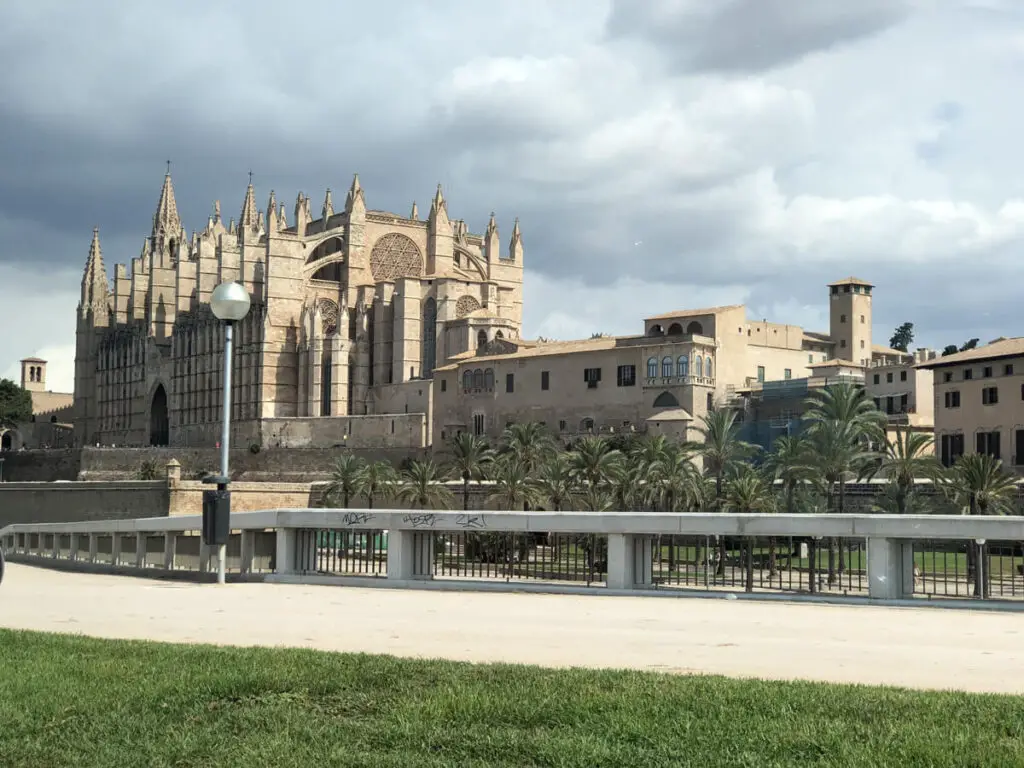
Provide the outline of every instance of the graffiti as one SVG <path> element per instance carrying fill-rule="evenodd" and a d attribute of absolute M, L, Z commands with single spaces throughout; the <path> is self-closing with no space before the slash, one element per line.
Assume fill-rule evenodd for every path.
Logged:
<path fill-rule="evenodd" d="M 373 519 L 373 515 L 369 513 L 355 512 L 351 512 L 345 514 L 342 518 L 342 524 L 346 526 L 357 526 L 364 525 Z"/>
<path fill-rule="evenodd" d="M 456 524 L 465 529 L 479 529 L 486 528 L 486 523 L 484 517 L 481 515 L 472 515 L 460 514 L 456 520 Z"/>
<path fill-rule="evenodd" d="M 430 513 L 422 513 L 418 514 L 405 514 L 402 522 L 410 525 L 415 528 L 428 527 L 433 527 L 437 519 L 437 515 Z"/>

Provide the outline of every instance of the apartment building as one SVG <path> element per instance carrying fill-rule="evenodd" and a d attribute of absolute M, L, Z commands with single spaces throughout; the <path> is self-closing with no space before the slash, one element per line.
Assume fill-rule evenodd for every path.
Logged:
<path fill-rule="evenodd" d="M 998 338 L 982 347 L 917 363 L 917 369 L 932 372 L 934 379 L 933 407 L 937 452 L 943 464 L 950 467 L 960 455 L 977 452 L 989 454 L 1002 460 L 1005 465 L 1018 471 L 1024 462 L 1024 337 Z"/>

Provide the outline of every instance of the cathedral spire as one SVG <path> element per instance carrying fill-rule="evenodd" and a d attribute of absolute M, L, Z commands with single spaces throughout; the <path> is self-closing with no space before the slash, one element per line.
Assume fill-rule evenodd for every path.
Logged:
<path fill-rule="evenodd" d="M 418 220 L 419 217 L 418 206 L 415 200 L 412 204 L 412 207 L 410 215 L 410 219 L 414 220 Z"/>
<path fill-rule="evenodd" d="M 243 229 L 247 228 L 255 230 L 258 226 L 258 214 L 256 205 L 254 188 L 252 182 L 252 175 L 250 171 L 250 179 L 243 205 L 239 221 L 239 229 Z"/>
<path fill-rule="evenodd" d="M 324 202 L 322 208 L 321 214 L 325 224 L 325 229 L 327 220 L 335 213 L 333 205 L 332 194 L 330 188 L 327 188 Z"/>
<path fill-rule="evenodd" d="M 440 210 L 443 206 L 447 214 L 447 209 L 446 202 L 443 195 L 442 189 L 442 185 L 438 183 L 435 195 L 432 202 L 431 212 L 433 213 Z"/>
<path fill-rule="evenodd" d="M 91 309 L 96 310 L 106 307 L 109 291 L 109 282 L 103 261 L 98 228 L 94 228 L 93 235 L 83 275 L 81 286 L 81 310 Z"/>
<path fill-rule="evenodd" d="M 508 258 L 512 260 L 520 261 L 522 257 L 523 252 L 521 234 L 518 217 L 516 217 L 509 246 Z"/>
<path fill-rule="evenodd" d="M 177 237 L 183 228 L 177 209 L 173 186 L 170 171 L 169 161 L 154 219 L 152 236 L 155 240 L 162 234 L 167 237 Z"/>
<path fill-rule="evenodd" d="M 271 190 L 266 212 L 266 232 L 277 232 L 280 225 L 277 216 L 277 204 L 275 191 Z"/>
<path fill-rule="evenodd" d="M 346 197 L 346 212 L 350 214 L 358 208 L 365 212 L 365 207 L 364 194 L 360 182 L 358 174 L 354 174 L 353 181 Z"/>

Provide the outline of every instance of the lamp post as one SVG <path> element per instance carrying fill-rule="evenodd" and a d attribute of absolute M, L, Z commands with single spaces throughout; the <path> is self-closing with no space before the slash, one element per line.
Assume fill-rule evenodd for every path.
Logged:
<path fill-rule="evenodd" d="M 219 284 L 211 294 L 210 305 L 214 316 L 225 323 L 222 431 L 220 445 L 220 476 L 206 478 L 206 482 L 217 483 L 216 501 L 212 503 L 210 518 L 222 517 L 219 525 L 215 523 L 212 527 L 222 532 L 217 538 L 218 554 L 217 583 L 225 584 L 226 558 L 226 540 L 229 533 L 230 495 L 227 488 L 230 481 L 229 470 L 229 456 L 231 409 L 231 381 L 233 330 L 235 323 L 245 318 L 249 311 L 251 302 L 248 290 L 240 283 L 232 281 Z"/>

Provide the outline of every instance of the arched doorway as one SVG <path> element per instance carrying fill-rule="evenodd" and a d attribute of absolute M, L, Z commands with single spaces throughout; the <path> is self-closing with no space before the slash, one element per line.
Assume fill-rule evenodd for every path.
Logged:
<path fill-rule="evenodd" d="M 151 405 L 150 418 L 150 445 L 155 446 L 169 446 L 169 425 L 167 396 L 164 387 L 160 383 L 154 393 Z"/>
<path fill-rule="evenodd" d="M 13 450 L 13 433 L 9 431 L 5 431 L 0 439 L 0 451 L 9 451 Z"/>

